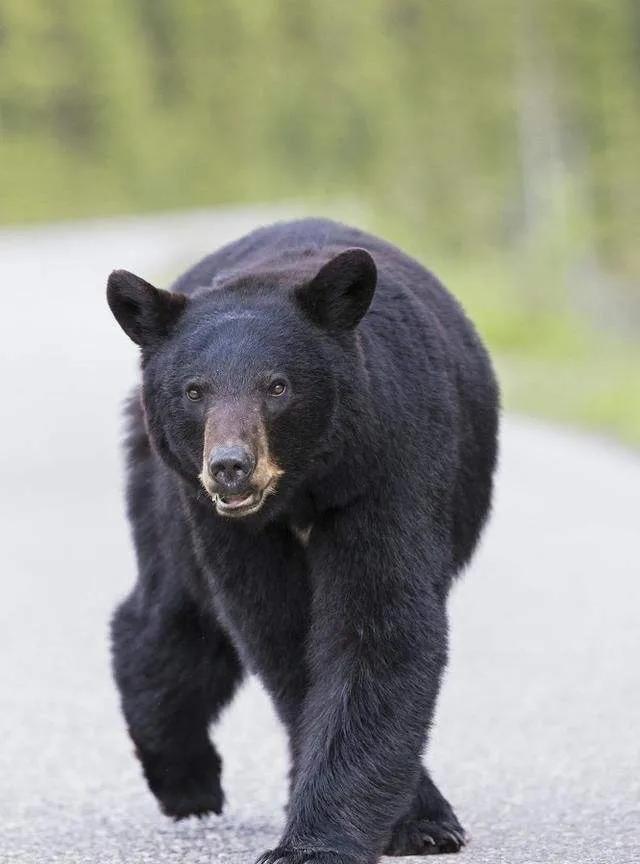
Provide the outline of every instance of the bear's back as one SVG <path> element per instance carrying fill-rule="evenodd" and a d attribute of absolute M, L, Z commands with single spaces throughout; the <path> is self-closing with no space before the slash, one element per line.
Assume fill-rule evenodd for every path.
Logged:
<path fill-rule="evenodd" d="M 359 327 L 374 341 L 401 342 L 406 346 L 428 337 L 431 330 L 433 338 L 444 338 L 450 342 L 450 349 L 459 348 L 477 353 L 478 346 L 473 329 L 456 300 L 450 295 L 435 276 L 417 261 L 388 242 L 358 229 L 326 219 L 303 219 L 279 223 L 260 228 L 207 256 L 181 276 L 172 286 L 172 290 L 190 295 L 208 290 L 217 290 L 244 278 L 259 281 L 262 275 L 269 286 L 286 290 L 313 276 L 324 263 L 345 249 L 356 247 L 364 248 L 372 254 L 378 270 L 378 281 L 372 306 Z"/>

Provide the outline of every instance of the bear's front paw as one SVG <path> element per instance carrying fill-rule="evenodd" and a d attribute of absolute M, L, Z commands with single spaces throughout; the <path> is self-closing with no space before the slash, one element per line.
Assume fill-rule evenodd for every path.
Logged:
<path fill-rule="evenodd" d="M 223 811 L 224 797 L 218 778 L 210 778 L 206 785 L 191 781 L 186 782 L 180 787 L 172 789 L 167 788 L 155 793 L 163 813 L 177 821 L 192 816 L 203 817 L 212 813 L 218 815 Z"/>
<path fill-rule="evenodd" d="M 150 788 L 157 799 L 164 814 L 177 820 L 193 816 L 202 817 L 210 813 L 220 814 L 223 808 L 224 797 L 220 782 L 220 759 L 213 749 L 185 758 L 175 759 L 166 757 L 142 758 L 144 772 Z"/>
<path fill-rule="evenodd" d="M 257 859 L 256 864 L 364 864 L 364 859 L 356 856 L 324 848 L 280 846 L 266 852 Z"/>
<path fill-rule="evenodd" d="M 433 821 L 425 818 L 403 821 L 396 826 L 385 851 L 385 855 L 402 856 L 436 854 L 445 853 L 455 853 L 461 850 L 469 840 L 468 836 L 454 816 L 452 820 Z"/>

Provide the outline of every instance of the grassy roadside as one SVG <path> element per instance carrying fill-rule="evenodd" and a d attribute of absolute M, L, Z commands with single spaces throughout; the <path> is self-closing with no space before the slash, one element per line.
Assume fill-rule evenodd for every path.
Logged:
<path fill-rule="evenodd" d="M 453 265 L 442 268 L 440 275 L 459 298 L 491 349 L 500 381 L 504 408 L 588 428 L 636 447 L 640 446 L 640 343 L 601 331 L 566 308 L 554 308 L 547 298 L 541 302 L 531 303 L 516 292 L 512 276 L 500 266 L 489 273 L 482 266 L 463 268 Z"/>

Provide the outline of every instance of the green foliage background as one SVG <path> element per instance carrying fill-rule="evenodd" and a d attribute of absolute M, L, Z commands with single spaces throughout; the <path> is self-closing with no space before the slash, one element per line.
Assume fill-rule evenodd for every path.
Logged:
<path fill-rule="evenodd" d="M 369 225 L 409 248 L 439 272 L 462 298 L 498 356 L 508 406 L 586 422 L 640 443 L 640 243 L 640 4 L 635 0 L 445 0 L 179 0 L 0 0 L 0 221 L 6 223 L 251 201 L 302 200 L 311 208 L 340 211 L 342 200 L 360 201 Z"/>

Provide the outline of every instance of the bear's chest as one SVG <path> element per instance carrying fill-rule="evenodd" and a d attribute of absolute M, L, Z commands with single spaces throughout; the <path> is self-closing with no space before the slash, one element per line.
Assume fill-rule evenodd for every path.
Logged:
<path fill-rule="evenodd" d="M 309 542 L 313 526 L 311 522 L 304 525 L 293 523 L 289 524 L 292 535 L 296 538 L 303 548 L 306 548 Z"/>

